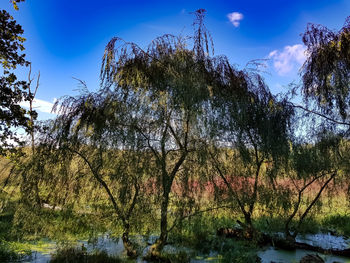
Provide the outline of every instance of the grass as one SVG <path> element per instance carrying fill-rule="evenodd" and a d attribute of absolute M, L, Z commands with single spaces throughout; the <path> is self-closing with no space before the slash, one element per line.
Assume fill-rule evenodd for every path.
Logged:
<path fill-rule="evenodd" d="M 124 262 L 123 260 L 116 256 L 112 256 L 107 254 L 107 252 L 98 250 L 90 253 L 87 253 L 85 249 L 81 248 L 73 247 L 65 247 L 57 250 L 52 256 L 50 263 L 120 263 Z"/>
<path fill-rule="evenodd" d="M 4 240 L 0 241 L 0 262 L 15 262 L 31 256 L 31 250 L 19 243 L 10 242 L 2 241 Z"/>
<path fill-rule="evenodd" d="M 257 247 L 253 244 L 251 242 L 239 241 L 232 240 L 229 240 L 225 241 L 221 249 L 220 254 L 222 257 L 219 262 L 226 263 L 232 262 L 241 263 L 254 263 L 258 262 L 259 259 L 257 255 Z"/>
<path fill-rule="evenodd" d="M 280 232 L 284 232 L 285 230 L 285 218 L 279 216 L 273 217 L 264 216 L 260 216 L 254 220 L 254 224 L 257 229 L 265 233 L 274 234 L 272 233 Z M 305 218 L 305 219 L 301 225 L 299 231 L 300 234 L 315 234 L 319 232 L 323 227 L 322 222 L 321 224 L 320 218 L 314 216 L 310 216 Z M 291 226 L 295 226 L 297 222 L 296 220 L 292 220 L 291 225 Z"/>
<path fill-rule="evenodd" d="M 172 233 L 169 239 L 176 244 L 180 244 L 185 247 L 192 248 L 194 252 L 191 256 L 198 259 L 205 259 L 207 261 L 227 263 L 225 262 L 249 263 L 258 262 L 257 251 L 258 247 L 254 242 L 240 241 L 220 237 L 216 235 L 216 231 L 221 227 L 233 227 L 235 220 L 227 215 L 223 216 L 220 212 L 215 218 L 211 214 L 207 214 L 195 217 L 190 221 L 182 225 L 182 232 Z"/>
<path fill-rule="evenodd" d="M 69 210 L 55 211 L 50 210 L 30 211 L 28 209 L 19 207 L 16 202 L 9 202 L 8 206 L 0 216 L 0 240 L 5 240 L 0 242 L 0 262 L 6 262 L 5 260 L 15 261 L 29 255 L 30 251 L 37 251 L 41 253 L 50 253 L 55 249 L 53 244 L 45 240 L 40 241 L 43 236 L 59 243 L 63 242 L 71 245 L 76 240 L 90 240 L 109 229 L 119 238 L 118 226 L 113 219 L 106 217 L 102 219 L 92 214 L 79 214 Z M 253 243 L 240 242 L 217 237 L 216 230 L 222 227 L 234 227 L 237 219 L 241 219 L 238 214 L 231 210 L 219 210 L 204 213 L 184 220 L 174 231 L 169 234 L 169 242 L 174 245 L 192 249 L 193 253 L 179 250 L 172 253 L 164 253 L 164 262 L 185 262 L 198 255 L 203 255 L 207 258 L 214 251 L 218 254 L 212 258 L 214 262 L 257 262 L 256 254 L 257 248 Z M 348 212 L 348 204 L 343 196 L 334 198 L 330 206 L 324 205 L 321 210 L 314 209 L 302 224 L 301 233 L 313 233 L 330 230 L 340 235 L 350 236 L 350 216 Z M 97 251 L 90 253 L 74 247 L 66 247 L 60 249 L 53 255 L 52 262 L 126 262 L 120 258 L 107 255 L 105 251 Z M 284 231 L 284 222 L 287 215 L 279 215 L 269 216 L 258 204 L 254 218 L 254 225 L 261 231 L 271 233 Z M 158 230 L 158 223 L 154 220 L 148 224 L 144 224 L 139 233 L 155 234 Z M 70 257 L 76 261 L 68 261 Z M 36 242 L 27 242 L 31 240 Z"/>
<path fill-rule="evenodd" d="M 189 263 L 191 259 L 190 255 L 186 252 L 185 251 L 171 252 L 165 252 L 163 251 L 158 257 L 154 258 L 150 258 L 146 256 L 147 257 L 143 259 L 147 261 L 147 262 L 160 263 Z"/>
<path fill-rule="evenodd" d="M 332 214 L 328 215 L 322 220 L 322 224 L 326 229 L 334 231 L 336 234 L 345 236 L 350 237 L 350 215 L 345 214 L 341 214 L 335 213 L 337 214 Z"/>

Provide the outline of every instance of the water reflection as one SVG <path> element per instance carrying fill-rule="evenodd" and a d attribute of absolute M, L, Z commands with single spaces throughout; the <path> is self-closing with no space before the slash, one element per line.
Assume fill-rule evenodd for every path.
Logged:
<path fill-rule="evenodd" d="M 95 239 L 95 242 L 89 242 L 86 240 L 82 240 L 78 241 L 78 246 L 84 246 L 89 253 L 95 250 L 104 250 L 110 255 L 118 255 L 121 257 L 125 257 L 123 243 L 121 239 L 112 237 L 108 235 L 104 235 Z M 292 251 L 287 251 L 268 247 L 258 252 L 258 256 L 261 258 L 263 263 L 270 263 L 271 261 L 281 263 L 299 262 L 301 258 L 308 254 L 315 254 L 315 252 L 299 249 Z M 309 244 L 315 246 L 319 246 L 326 249 L 330 248 L 345 249 L 350 247 L 350 240 L 339 236 L 334 236 L 330 234 L 310 234 L 297 237 L 297 241 Z M 26 263 L 46 263 L 50 260 L 51 254 L 55 252 L 56 244 L 51 241 L 47 241 L 44 246 L 38 247 L 38 249 L 32 253 L 32 258 L 22 262 Z M 216 262 L 220 261 L 220 255 L 213 250 L 209 255 L 193 256 L 190 263 L 212 262 Z M 195 251 L 185 247 L 181 247 L 170 245 L 166 245 L 164 250 L 169 253 L 176 253 L 183 251 L 190 255 L 196 255 Z M 144 255 L 147 253 L 148 249 L 147 243 L 155 242 L 156 236 L 152 236 L 145 240 L 142 236 L 134 237 L 134 239 L 141 247 L 145 247 L 142 254 Z M 328 255 L 323 255 L 318 253 L 324 260 L 327 263 L 339 262 L 350 263 L 350 258 Z M 140 263 L 144 263 L 141 257 L 134 261 Z"/>

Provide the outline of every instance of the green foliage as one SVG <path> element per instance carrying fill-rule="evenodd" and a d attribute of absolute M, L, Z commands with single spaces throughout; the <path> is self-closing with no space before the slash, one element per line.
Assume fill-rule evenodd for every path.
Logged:
<path fill-rule="evenodd" d="M 259 262 L 259 259 L 256 253 L 256 247 L 252 244 L 247 242 L 228 240 L 230 241 L 226 241 L 222 247 L 221 251 L 219 252 L 222 256 L 222 259 L 219 260 L 219 262 L 227 263 L 231 262 L 244 263 L 254 263 Z"/>
<path fill-rule="evenodd" d="M 270 217 L 272 216 L 261 215 L 256 218 L 255 223 L 256 228 L 265 233 L 270 233 L 283 232 L 284 230 L 284 228 L 285 218 L 278 216 Z"/>
<path fill-rule="evenodd" d="M 332 215 L 327 215 L 322 221 L 322 223 L 326 229 L 328 229 L 334 231 L 338 234 L 348 236 L 350 236 L 350 217 L 349 215 L 337 214 L 330 214 Z"/>
<path fill-rule="evenodd" d="M 19 10 L 18 3 L 26 1 L 24 0 L 10 0 L 12 3 L 15 10 Z"/>
<path fill-rule="evenodd" d="M 301 178 L 311 178 L 309 177 L 322 172 L 326 173 L 335 170 L 339 170 L 341 162 L 342 157 L 338 154 L 340 149 L 341 140 L 341 136 L 330 132 L 325 131 L 321 131 L 319 137 L 314 145 L 307 145 L 303 144 L 299 145 L 295 144 L 294 147 L 291 160 L 292 161 L 293 169 L 297 174 Z"/>
<path fill-rule="evenodd" d="M 119 125 L 120 129 L 127 129 L 134 132 L 136 137 L 141 139 L 142 146 L 151 154 L 152 161 L 151 171 L 161 197 L 157 204 L 160 208 L 160 236 L 158 240 L 160 251 L 167 239 L 169 215 L 167 211 L 171 203 L 174 181 L 180 177 L 186 178 L 188 185 L 189 171 L 181 171 L 205 139 L 203 113 L 208 111 L 212 81 L 215 77 L 215 61 L 208 55 L 210 35 L 206 29 L 203 22 L 205 10 L 200 9 L 195 12 L 196 18 L 194 25 L 195 32 L 193 37 L 184 38 L 167 34 L 153 40 L 144 51 L 134 43 L 127 43 L 117 37 L 113 38 L 106 47 L 102 62 L 101 77 L 105 93 L 110 92 L 115 103 L 123 106 L 127 109 L 123 125 Z M 181 220 L 181 213 L 176 213 L 172 219 L 176 222 Z M 185 196 L 184 191 L 180 195 Z"/>
<path fill-rule="evenodd" d="M 315 234 L 321 231 L 321 223 L 317 218 L 317 217 L 316 213 L 310 213 L 310 215 L 305 219 L 301 225 L 298 230 L 298 233 L 303 235 L 304 234 Z M 295 226 L 297 223 L 299 222 L 295 222 Z"/>
<path fill-rule="evenodd" d="M 57 211 L 48 209 L 33 209 L 33 207 L 20 204 L 17 208 L 14 217 L 11 235 L 14 237 L 24 240 L 36 240 L 42 238 L 49 238 L 58 242 L 76 241 L 78 239 L 90 239 L 94 238 L 99 234 L 107 231 L 105 222 L 99 219 L 99 216 L 83 214 L 78 214 L 69 209 L 61 211 Z"/>
<path fill-rule="evenodd" d="M 119 263 L 124 262 L 118 257 L 110 256 L 104 251 L 95 251 L 91 253 L 87 253 L 86 249 L 82 248 L 70 247 L 62 247 L 64 248 L 59 248 L 52 256 L 51 260 L 48 262 L 53 263 Z"/>
<path fill-rule="evenodd" d="M 305 98 L 315 101 L 319 109 L 332 119 L 336 120 L 343 119 L 348 123 L 349 102 L 350 98 L 349 85 L 350 55 L 349 51 L 350 47 L 350 18 L 348 17 L 342 29 L 337 32 L 332 31 L 323 26 L 319 25 L 309 24 L 306 31 L 303 36 L 303 41 L 307 48 L 307 59 L 304 65 L 302 73 L 303 83 L 303 91 Z"/>
<path fill-rule="evenodd" d="M 190 256 L 184 251 L 179 251 L 175 253 L 166 252 L 162 252 L 159 258 L 155 260 L 151 260 L 150 262 L 169 263 L 189 263 L 190 261 Z"/>
<path fill-rule="evenodd" d="M 182 235 L 179 236 L 180 242 L 178 242 L 184 244 L 187 246 L 194 248 L 194 249 L 203 253 L 209 253 L 211 249 L 215 248 L 216 236 L 215 238 L 216 230 L 216 224 L 212 224 L 214 223 L 212 218 L 204 216 L 197 216 L 189 222 L 182 227 L 184 227 Z"/>
<path fill-rule="evenodd" d="M 31 255 L 31 251 L 29 250 L 23 250 L 15 244 L 9 242 L 3 241 L 5 240 L 0 240 L 0 261 L 3 262 L 15 262 L 20 261 L 25 258 L 27 258 Z"/>
<path fill-rule="evenodd" d="M 315 137 L 305 137 L 302 143 L 298 141 L 290 121 L 306 117 L 296 114 L 286 97 L 273 96 L 257 71 L 236 69 L 225 56 L 210 57 L 211 37 L 203 22 L 205 10 L 196 10 L 195 35 L 188 38 L 166 35 L 157 38 L 144 50 L 133 43 L 125 43 L 121 38 L 113 38 L 106 47 L 101 72 L 101 90 L 90 93 L 83 81 L 81 95 L 64 97 L 56 103 L 57 118 L 44 124 L 36 136 L 38 141 L 31 155 L 27 148 L 12 155 L 11 176 L 1 178 L 11 193 L 13 202 L 2 202 L 10 196 L 1 192 L 0 237 L 6 240 L 36 240 L 45 237 L 63 244 L 74 242 L 78 238 L 96 240 L 101 233 L 110 233 L 117 237 L 122 236 L 123 242 L 130 252 L 135 249 L 129 236 L 141 234 L 144 238 L 158 236 L 158 259 L 168 262 L 189 262 L 189 253 L 182 251 L 178 253 L 161 253 L 168 240 L 207 254 L 213 251 L 219 252 L 218 262 L 257 262 L 255 244 L 226 239 L 215 235 L 220 227 L 234 227 L 237 219 L 246 221 L 242 225 L 248 234 L 260 234 L 255 229 L 272 233 L 278 231 L 302 233 L 319 231 L 319 225 L 334 228 L 340 233 L 349 234 L 348 215 L 325 215 L 325 202 L 338 198 L 333 195 L 341 192 L 344 199 L 349 182 L 349 144 L 345 130 L 330 129 L 314 130 Z M 11 138 L 11 130 L 1 127 L 25 126 L 25 111 L 18 106 L 19 102 L 30 97 L 25 91 L 25 82 L 19 82 L 10 70 L 28 64 L 19 52 L 23 47 L 22 30 L 4 10 L 1 17 L 11 32 L 5 32 L 0 47 L 13 44 L 8 54 L 0 54 L 5 73 L 1 81 L 4 92 L 0 95 L 0 129 L 4 132 L 0 137 Z M 341 86 L 334 71 L 326 73 L 330 79 L 321 90 L 304 90 L 307 97 L 319 99 L 318 104 L 327 114 L 335 102 L 343 118 L 347 117 L 347 87 Z M 322 71 L 320 61 L 336 52 L 345 53 L 348 33 L 347 26 L 338 36 L 337 42 L 310 39 L 313 33 L 321 34 L 321 29 L 313 28 L 305 37 L 308 48 L 314 52 L 307 62 L 306 67 L 316 62 L 316 69 Z M 62 247 L 53 257 L 51 262 L 121 262 L 118 258 L 110 257 L 104 252 L 87 253 L 85 249 Z M 17 256 L 13 249 L 5 244 L 0 250 L 8 258 Z M 304 75 L 304 85 L 312 85 L 318 81 Z"/>
<path fill-rule="evenodd" d="M 29 63 L 25 59 L 25 55 L 18 53 L 24 50 L 23 42 L 26 40 L 21 36 L 24 32 L 21 26 L 18 24 L 16 22 L 8 12 L 4 10 L 1 10 L 0 15 L 1 28 L 0 33 L 0 62 L 4 69 L 15 69 L 19 65 L 23 66 Z"/>
<path fill-rule="evenodd" d="M 200 254 L 208 255 L 212 251 L 217 251 L 221 249 L 222 245 L 225 241 L 225 238 L 219 237 L 217 235 L 217 230 L 223 227 L 232 226 L 233 218 L 229 216 L 223 211 L 218 211 L 214 213 L 211 212 L 195 216 L 188 220 L 184 221 L 180 228 L 170 234 L 169 238 L 170 242 L 174 242 L 176 244 L 193 249 Z"/>
<path fill-rule="evenodd" d="M 9 70 L 15 70 L 17 66 L 26 66 L 30 63 L 25 60 L 25 55 L 20 53 L 24 50 L 23 42 L 26 40 L 21 36 L 23 33 L 23 29 L 6 10 L 0 10 L 0 63 L 3 69 L 3 72 L 0 78 L 0 145 L 0 155 L 4 155 L 6 149 L 11 148 L 15 144 L 20 142 L 12 128 L 23 127 L 28 129 L 28 118 L 26 115 L 26 110 L 19 105 L 21 101 L 28 100 L 30 95 L 26 90 L 28 88 L 28 84 L 24 81 L 18 81 L 16 75 Z M 14 4 L 20 1 L 13 1 Z"/>

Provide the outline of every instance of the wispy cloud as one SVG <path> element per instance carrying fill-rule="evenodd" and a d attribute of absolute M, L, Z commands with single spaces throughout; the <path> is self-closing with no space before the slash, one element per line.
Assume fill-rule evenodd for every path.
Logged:
<path fill-rule="evenodd" d="M 53 103 L 46 101 L 34 98 L 33 103 L 33 109 L 41 112 L 55 114 L 51 112 L 53 106 L 56 100 L 55 98 L 53 102 Z M 23 107 L 28 108 L 29 108 L 29 103 L 28 101 L 24 101 L 19 104 Z"/>
<path fill-rule="evenodd" d="M 272 59 L 273 61 L 273 65 L 278 74 L 282 76 L 286 75 L 292 71 L 293 69 L 298 68 L 303 64 L 306 58 L 305 50 L 306 50 L 305 46 L 304 46 L 300 44 L 295 44 L 297 45 L 289 46 L 289 45 L 284 47 L 283 51 L 275 50 L 269 53 L 268 58 Z"/>
<path fill-rule="evenodd" d="M 227 16 L 230 21 L 235 27 L 239 27 L 240 23 L 240 22 L 244 17 L 242 13 L 237 12 L 233 12 L 228 14 L 227 15 Z"/>

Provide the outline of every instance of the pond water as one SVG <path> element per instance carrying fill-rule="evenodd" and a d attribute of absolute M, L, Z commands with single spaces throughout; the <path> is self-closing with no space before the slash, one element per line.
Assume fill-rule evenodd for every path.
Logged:
<path fill-rule="evenodd" d="M 338 262 L 345 263 L 350 263 L 350 258 L 343 257 L 339 256 L 327 255 L 322 254 L 311 251 L 299 249 L 291 251 L 276 249 L 272 247 L 269 247 L 264 250 L 258 252 L 258 256 L 261 258 L 263 263 L 269 263 L 273 261 L 277 263 L 282 263 L 299 262 L 301 258 L 308 254 L 317 254 L 322 257 L 325 262 L 328 263 Z M 345 249 L 350 248 L 350 240 L 342 236 L 335 236 L 328 233 L 319 233 L 315 234 L 298 235 L 295 240 L 298 242 L 305 243 L 313 246 L 317 246 L 321 247 L 325 249 L 332 249 L 330 248 L 341 250 Z M 281 233 L 277 233 L 281 236 L 284 235 Z"/>
<path fill-rule="evenodd" d="M 333 248 L 334 249 L 343 250 L 349 248 L 350 248 L 350 240 L 342 236 L 336 236 L 332 235 L 329 233 L 323 234 L 325 233 L 317 233 L 319 234 L 314 234 L 298 235 L 296 239 L 297 242 L 307 243 L 307 244 L 321 247 L 325 249 L 329 249 Z"/>
<path fill-rule="evenodd" d="M 282 250 L 271 247 L 268 247 L 258 252 L 258 256 L 261 258 L 263 263 L 269 263 L 272 261 L 278 263 L 288 263 L 299 262 L 301 258 L 308 254 L 315 254 L 316 252 L 298 249 L 293 251 Z M 350 240 L 340 236 L 334 236 L 330 234 L 320 234 L 310 234 L 297 237 L 297 241 L 316 246 L 320 246 L 326 249 L 330 248 L 345 249 L 350 247 Z M 123 244 L 120 238 L 113 238 L 108 235 L 104 235 L 96 239 L 94 243 L 90 243 L 84 240 L 78 241 L 79 246 L 84 246 L 89 251 L 93 251 L 94 249 L 103 250 L 112 255 L 123 255 Z M 43 244 L 33 248 L 32 257 L 22 262 L 27 263 L 46 263 L 50 260 L 51 254 L 55 252 L 56 244 L 50 240 L 43 243 Z M 214 262 L 218 262 L 218 254 L 214 251 L 207 255 L 197 256 L 191 259 L 191 263 Z M 344 263 L 350 263 L 350 258 L 328 255 L 317 253 L 319 255 L 324 259 L 326 263 L 331 263 L 335 262 Z M 194 254 L 193 250 L 183 247 L 176 247 L 168 244 L 164 249 L 167 253 L 176 253 L 183 250 L 189 254 Z M 141 236 L 136 241 L 137 243 L 145 245 L 145 242 Z M 156 236 L 153 236 L 148 239 L 149 243 L 155 242 Z M 143 250 L 143 254 L 147 254 L 148 246 Z M 145 262 L 140 258 L 135 261 L 141 263 Z"/>
<path fill-rule="evenodd" d="M 306 250 L 299 249 L 291 251 L 283 250 L 276 249 L 272 247 L 268 247 L 266 250 L 260 251 L 258 252 L 258 256 L 262 259 L 262 263 L 269 263 L 272 261 L 278 263 L 291 263 L 296 262 L 296 263 L 300 261 L 300 259 L 308 254 L 317 254 L 327 263 L 339 262 L 340 263 L 350 263 L 350 258 L 342 257 L 338 256 L 326 255 Z"/>
<path fill-rule="evenodd" d="M 113 238 L 108 235 L 104 235 L 99 237 L 92 243 L 85 240 L 77 240 L 78 246 L 84 246 L 88 252 L 95 250 L 102 250 L 106 251 L 109 255 L 122 255 L 124 248 L 121 239 L 117 239 Z M 40 242 L 40 244 L 46 244 L 44 245 L 32 245 L 33 251 L 31 256 L 20 262 L 27 263 L 47 263 L 51 259 L 51 255 L 57 250 L 57 245 L 54 241 L 45 240 Z"/>

